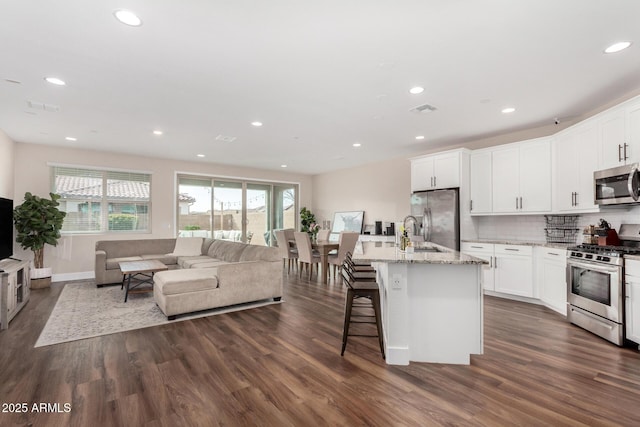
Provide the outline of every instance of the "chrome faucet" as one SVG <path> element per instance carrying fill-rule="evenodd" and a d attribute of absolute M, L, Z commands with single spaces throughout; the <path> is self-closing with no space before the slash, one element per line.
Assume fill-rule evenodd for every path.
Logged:
<path fill-rule="evenodd" d="M 412 235 L 417 236 L 418 234 L 418 221 L 416 217 L 412 215 L 409 215 L 404 218 L 403 223 L 404 228 L 408 233 L 407 228 L 407 222 L 412 220 L 413 224 L 413 228 Z"/>

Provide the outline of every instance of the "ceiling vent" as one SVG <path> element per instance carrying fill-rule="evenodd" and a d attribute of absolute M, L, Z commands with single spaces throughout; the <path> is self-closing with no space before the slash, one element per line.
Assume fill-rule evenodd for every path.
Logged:
<path fill-rule="evenodd" d="M 238 138 L 232 136 L 220 135 L 218 135 L 215 139 L 216 141 L 229 142 L 229 143 L 234 141 Z"/>
<path fill-rule="evenodd" d="M 27 103 L 28 107 L 34 109 L 43 111 L 54 112 L 58 112 L 60 109 L 60 107 L 56 105 L 43 103 L 34 101 L 27 101 Z"/>
<path fill-rule="evenodd" d="M 422 112 L 428 113 L 437 110 L 437 108 L 433 106 L 428 104 L 424 104 L 413 108 L 409 111 L 416 113 L 424 113 Z"/>

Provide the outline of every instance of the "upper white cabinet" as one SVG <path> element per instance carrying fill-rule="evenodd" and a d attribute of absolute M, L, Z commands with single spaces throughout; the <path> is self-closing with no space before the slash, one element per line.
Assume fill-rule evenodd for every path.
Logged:
<path fill-rule="evenodd" d="M 613 108 L 603 113 L 598 120 L 601 162 L 598 168 L 603 169 L 634 163 L 640 161 L 640 100 L 634 99 Z"/>
<path fill-rule="evenodd" d="M 461 150 L 456 150 L 433 155 L 411 159 L 411 192 L 447 188 L 451 188 L 460 187 L 461 165 Z"/>
<path fill-rule="evenodd" d="M 600 209 L 594 202 L 594 193 L 593 172 L 598 169 L 598 127 L 595 120 L 589 120 L 568 129 L 556 135 L 553 142 L 555 163 L 555 212 L 592 212 Z"/>
<path fill-rule="evenodd" d="M 498 149 L 492 150 L 492 212 L 497 213 L 542 213 L 551 211 L 551 146 L 550 141 L 547 137 L 534 140 L 512 144 L 508 144 Z"/>
<path fill-rule="evenodd" d="M 471 214 L 484 214 L 492 212 L 492 155 L 491 151 L 474 151 L 470 157 L 470 210 Z"/>

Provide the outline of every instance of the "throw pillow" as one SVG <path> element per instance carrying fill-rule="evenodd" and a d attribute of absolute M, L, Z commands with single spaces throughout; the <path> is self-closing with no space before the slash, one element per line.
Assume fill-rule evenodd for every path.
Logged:
<path fill-rule="evenodd" d="M 201 255 L 203 240 L 203 238 L 197 237 L 184 237 L 180 238 L 177 238 L 174 250 L 170 255 L 177 256 L 196 256 Z"/>

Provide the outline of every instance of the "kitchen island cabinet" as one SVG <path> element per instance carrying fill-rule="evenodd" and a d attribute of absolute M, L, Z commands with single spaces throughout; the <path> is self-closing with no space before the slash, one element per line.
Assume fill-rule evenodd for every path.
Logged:
<path fill-rule="evenodd" d="M 376 269 L 381 301 L 383 331 L 385 347 L 386 363 L 394 365 L 408 365 L 410 361 L 436 363 L 469 364 L 471 355 L 483 353 L 483 293 L 481 287 L 481 269 L 485 261 L 430 243 L 424 245 L 439 252 L 417 251 L 413 254 L 401 252 L 393 243 L 363 242 L 361 253 L 354 254 L 354 259 L 370 261 Z"/>

